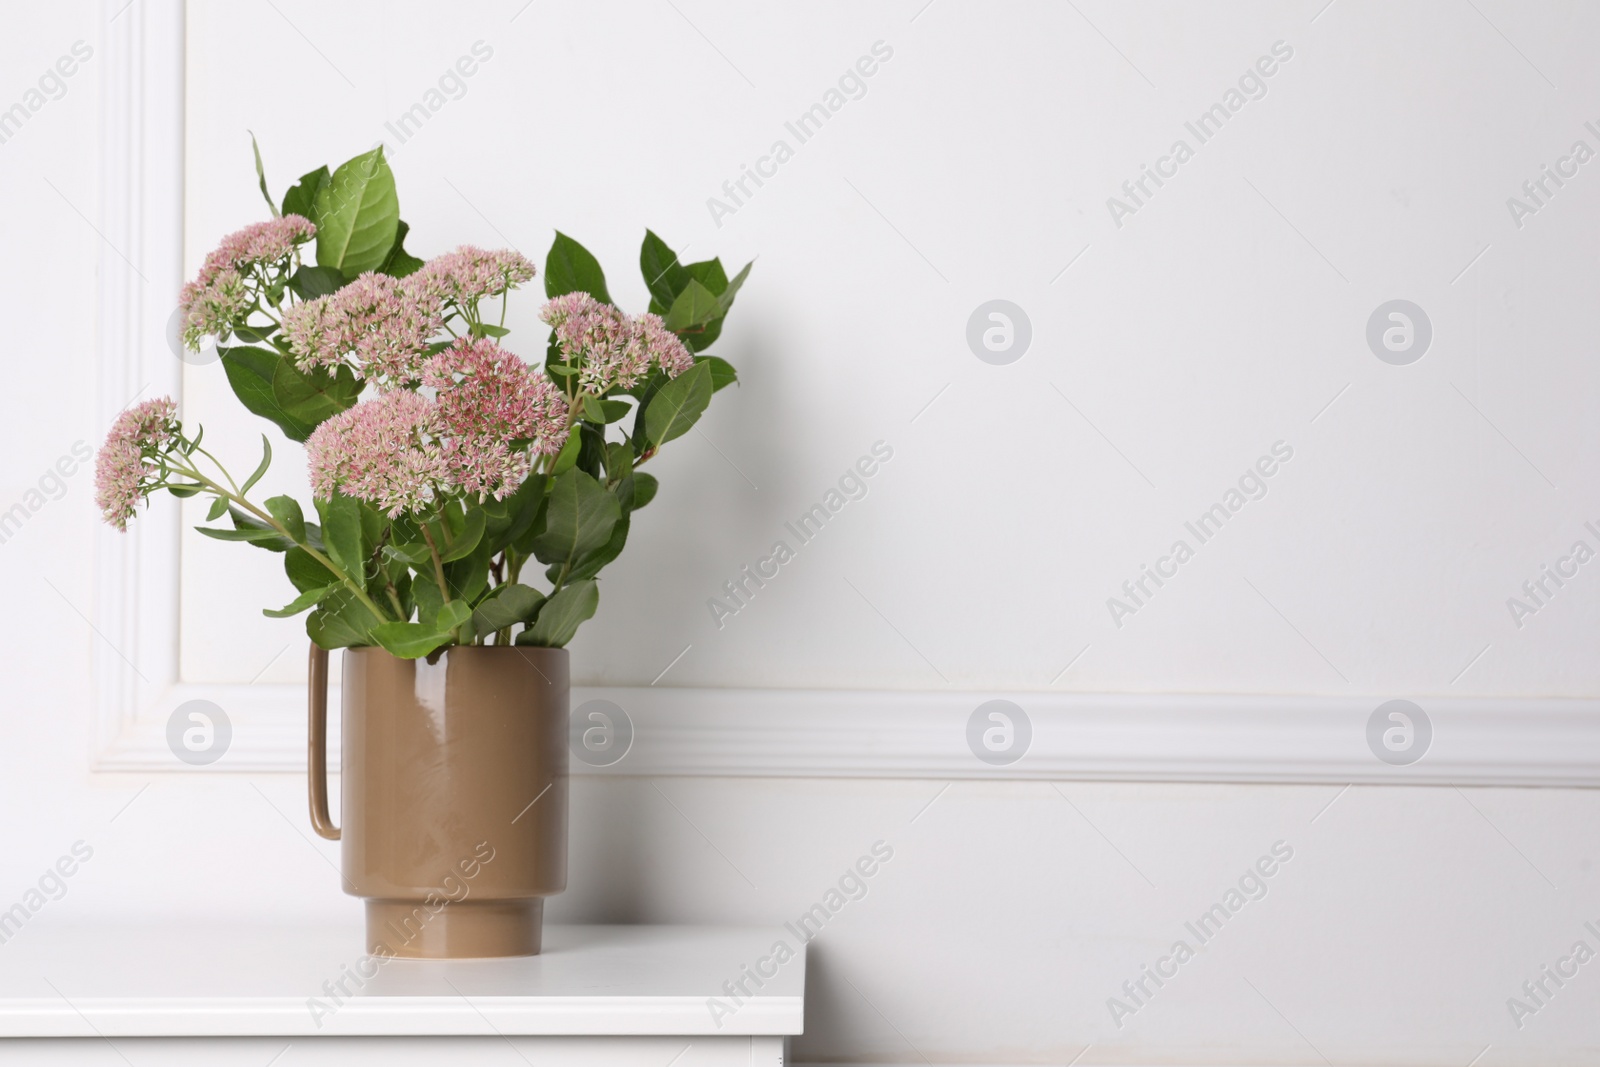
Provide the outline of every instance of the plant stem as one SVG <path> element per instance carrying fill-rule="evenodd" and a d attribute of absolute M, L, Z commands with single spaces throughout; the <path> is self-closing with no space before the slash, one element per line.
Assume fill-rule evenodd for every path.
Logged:
<path fill-rule="evenodd" d="M 380 621 L 388 621 L 387 615 L 368 595 L 363 585 L 355 580 L 322 552 L 308 543 L 296 539 L 287 528 L 269 513 L 258 507 L 241 495 L 218 483 L 192 467 L 175 466 L 173 470 L 207 487 L 211 492 L 239 505 L 296 545 L 345 583 L 363 605 Z"/>
<path fill-rule="evenodd" d="M 451 599 L 449 590 L 442 567 L 441 557 L 427 522 L 423 522 L 419 526 L 429 549 L 437 585 L 445 602 Z"/>

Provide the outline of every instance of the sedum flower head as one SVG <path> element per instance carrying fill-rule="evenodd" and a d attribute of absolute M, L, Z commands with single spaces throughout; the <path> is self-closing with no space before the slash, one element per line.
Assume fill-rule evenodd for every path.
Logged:
<path fill-rule="evenodd" d="M 685 345 L 667 328 L 660 317 L 649 313 L 633 318 L 583 292 L 573 292 L 549 300 L 541 311 L 541 319 L 552 327 L 566 362 L 580 365 L 579 384 L 585 389 L 598 394 L 614 384 L 629 388 L 656 366 L 673 378 L 693 366 L 693 357 Z"/>
<path fill-rule="evenodd" d="M 423 383 L 436 390 L 440 429 L 450 480 L 459 491 L 503 499 L 527 478 L 533 455 L 558 453 L 566 438 L 568 409 L 565 400 L 549 379 L 491 340 L 461 340 L 431 358 L 423 369 Z"/>
<path fill-rule="evenodd" d="M 197 350 L 201 336 L 222 335 L 245 313 L 250 303 L 244 277 L 256 267 L 278 264 L 287 259 L 298 246 L 313 238 L 317 228 L 307 218 L 292 214 L 250 225 L 225 237 L 216 249 L 207 256 L 195 280 L 185 285 L 180 294 L 184 344 Z"/>
<path fill-rule="evenodd" d="M 166 396 L 144 402 L 123 411 L 115 421 L 96 457 L 95 500 L 106 522 L 124 532 L 129 520 L 135 516 L 138 505 L 156 485 L 158 465 L 154 462 L 179 433 L 175 402 Z"/>
<path fill-rule="evenodd" d="M 373 505 L 392 516 L 424 510 L 441 497 L 457 494 L 504 499 L 526 479 L 535 455 L 559 452 L 567 431 L 567 404 L 545 376 L 490 340 L 463 339 L 429 359 L 420 372 L 424 384 L 435 392 L 433 398 L 409 389 L 391 389 L 322 423 L 306 442 L 312 489 L 318 498 L 330 499 L 335 489 Z"/>
<path fill-rule="evenodd" d="M 330 500 L 335 489 L 367 502 L 393 516 L 427 507 L 438 492 L 444 471 L 443 455 L 436 434 L 438 418 L 435 402 L 411 390 L 397 389 L 361 403 L 321 423 L 306 442 L 311 488 L 316 497 Z"/>
<path fill-rule="evenodd" d="M 536 272 L 535 265 L 513 249 L 488 251 L 464 244 L 452 252 L 430 260 L 406 280 L 419 294 L 439 303 L 449 302 L 464 305 L 489 296 L 500 295 L 532 279 Z"/>
<path fill-rule="evenodd" d="M 444 328 L 439 306 L 409 281 L 369 271 L 335 292 L 291 307 L 284 312 L 283 334 L 301 369 L 347 363 L 363 378 L 382 381 L 390 387 L 414 384 L 419 378 L 430 338 Z"/>

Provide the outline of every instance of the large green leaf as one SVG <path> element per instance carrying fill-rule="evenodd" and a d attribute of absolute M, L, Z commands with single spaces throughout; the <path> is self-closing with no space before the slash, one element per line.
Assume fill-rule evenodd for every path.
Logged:
<path fill-rule="evenodd" d="M 286 495 L 279 495 L 268 499 L 265 503 L 268 512 L 288 530 L 290 538 L 298 544 L 306 541 L 306 526 L 301 507 L 295 499 Z"/>
<path fill-rule="evenodd" d="M 719 391 L 728 385 L 737 383 L 737 373 L 734 367 L 725 360 L 715 356 L 697 356 L 693 358 L 697 364 L 705 364 L 710 368 L 711 382 L 713 392 Z"/>
<path fill-rule="evenodd" d="M 277 353 L 255 347 L 233 346 L 218 349 L 228 381 L 235 394 L 248 411 L 274 422 L 291 440 L 304 441 L 314 427 L 287 414 L 278 403 L 272 391 L 273 376 L 284 357 Z"/>
<path fill-rule="evenodd" d="M 372 629 L 381 623 L 350 589 L 342 587 L 329 593 L 307 619 L 307 633 L 316 644 L 326 649 L 374 644 Z"/>
<path fill-rule="evenodd" d="M 551 298 L 573 292 L 585 292 L 607 304 L 613 303 L 607 289 L 603 271 L 595 257 L 578 242 L 558 231 L 547 256 L 545 276 L 546 295 Z"/>
<path fill-rule="evenodd" d="M 507 583 L 500 586 L 473 611 L 472 619 L 476 634 L 483 635 L 529 620 L 534 617 L 545 600 L 544 594 L 528 586 L 518 583 Z"/>
<path fill-rule="evenodd" d="M 606 544 L 576 561 L 567 574 L 568 583 L 595 577 L 602 569 L 617 558 L 624 549 L 631 525 L 629 515 L 624 513 L 613 527 L 611 536 Z M 559 575 L 547 575 L 553 583 Z M 557 570 L 557 566 L 552 564 L 551 571 Z"/>
<path fill-rule="evenodd" d="M 383 262 L 378 268 L 379 272 L 398 278 L 403 278 L 419 270 L 424 264 L 423 260 L 408 253 L 402 245 L 409 231 L 409 226 L 404 220 L 400 220 L 392 247 Z"/>
<path fill-rule="evenodd" d="M 633 498 L 630 510 L 637 510 L 646 506 L 655 498 L 658 488 L 658 480 L 651 474 L 644 472 L 635 472 L 633 476 Z"/>
<path fill-rule="evenodd" d="M 665 324 L 670 330 L 681 331 L 696 326 L 702 326 L 720 314 L 717 295 L 697 280 L 691 279 L 680 294 L 674 299 L 665 318 Z"/>
<path fill-rule="evenodd" d="M 323 539 L 328 557 L 348 576 L 358 582 L 364 579 L 368 547 L 362 525 L 361 504 L 356 499 L 336 490 L 329 500 L 318 499 L 316 503 L 322 522 Z"/>
<path fill-rule="evenodd" d="M 273 398 L 279 409 L 287 417 L 314 428 L 327 419 L 355 405 L 363 384 L 348 367 L 342 366 L 333 371 L 319 367 L 307 372 L 299 371 L 289 359 L 281 357 L 273 372 L 272 383 Z"/>
<path fill-rule="evenodd" d="M 709 405 L 712 393 L 710 366 L 703 363 L 664 384 L 650 401 L 645 411 L 645 435 L 652 445 L 659 446 L 687 432 Z"/>
<path fill-rule="evenodd" d="M 521 537 L 533 524 L 543 503 L 547 478 L 541 474 L 530 474 L 516 491 L 500 503 L 504 511 L 504 518 L 490 521 L 484 537 L 490 544 L 490 553 L 497 553 Z"/>
<path fill-rule="evenodd" d="M 285 570 L 290 580 L 297 590 L 305 592 L 339 582 L 337 576 L 303 548 L 296 546 L 287 551 L 285 561 Z"/>
<path fill-rule="evenodd" d="M 229 384 L 246 409 L 275 423 L 290 440 L 303 442 L 321 421 L 355 404 L 363 383 L 345 368 L 334 374 L 321 367 L 307 373 L 297 370 L 287 358 L 277 352 L 251 346 L 233 346 L 218 349 Z"/>
<path fill-rule="evenodd" d="M 371 633 L 374 640 L 397 658 L 418 658 L 429 654 L 453 639 L 455 629 L 471 616 L 471 610 L 463 601 L 453 600 L 443 605 L 432 625 L 407 622 L 388 622 L 372 627 Z"/>
<path fill-rule="evenodd" d="M 444 565 L 445 580 L 454 597 L 474 603 L 487 589 L 490 552 L 488 543 L 479 540 L 474 549 L 462 558 Z"/>
<path fill-rule="evenodd" d="M 679 263 L 677 254 L 659 237 L 648 229 L 640 251 L 640 268 L 652 297 L 652 310 L 659 312 L 670 307 L 677 296 L 692 278 L 689 272 Z"/>
<path fill-rule="evenodd" d="M 534 624 L 517 637 L 516 643 L 548 647 L 562 647 L 570 641 L 582 623 L 593 616 L 597 608 L 599 599 L 597 583 L 591 579 L 567 585 L 544 603 Z"/>
<path fill-rule="evenodd" d="M 335 292 L 346 283 L 340 271 L 330 267 L 323 267 L 311 264 L 302 264 L 289 279 L 289 288 L 302 300 L 309 300 Z"/>
<path fill-rule="evenodd" d="M 348 278 L 382 266 L 395 242 L 399 223 L 399 205 L 394 179 L 381 145 L 342 164 L 316 193 L 317 261 L 319 265 L 336 268 Z"/>
<path fill-rule="evenodd" d="M 299 215 L 317 224 L 316 209 L 316 199 L 318 192 L 330 181 L 330 171 L 325 165 L 316 170 L 303 175 L 299 181 L 286 192 L 282 202 L 282 211 L 284 215 L 294 214 Z"/>
<path fill-rule="evenodd" d="M 727 288 L 730 283 L 719 258 L 697 262 L 686 265 L 686 271 L 694 280 L 698 281 L 715 295 L 720 296 Z"/>
<path fill-rule="evenodd" d="M 477 547 L 485 532 L 486 516 L 481 508 L 470 507 L 466 510 L 460 530 L 452 530 L 446 541 L 438 544 L 441 562 L 447 563 L 464 558 Z"/>
<path fill-rule="evenodd" d="M 616 497 L 585 471 L 575 468 L 556 478 L 551 488 L 544 515 L 544 528 L 533 540 L 533 552 L 542 563 L 553 564 L 574 562 L 607 543 L 622 512 Z"/>

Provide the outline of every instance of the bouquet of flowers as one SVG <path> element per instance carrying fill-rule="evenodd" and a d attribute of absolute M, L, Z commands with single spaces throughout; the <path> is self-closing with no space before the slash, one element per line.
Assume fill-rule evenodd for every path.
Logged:
<path fill-rule="evenodd" d="M 202 445 L 203 429 L 186 430 L 170 397 L 144 401 L 119 415 L 97 457 L 96 498 L 106 521 L 122 530 L 154 491 L 213 500 L 201 534 L 279 552 L 298 596 L 268 617 L 309 613 L 306 632 L 322 648 L 379 645 L 397 657 L 415 658 L 461 644 L 564 646 L 598 607 L 597 575 L 626 544 L 631 513 L 653 500 L 658 482 L 639 467 L 696 423 L 714 393 L 737 380 L 727 361 L 701 353 L 715 340 L 750 265 L 730 279 L 718 259 L 684 265 L 661 239 L 647 230 L 639 260 L 651 297 L 649 311 L 631 316 L 613 305 L 599 263 L 581 244 L 558 232 L 545 260 L 542 320 L 551 330 L 542 365 L 530 364 L 504 346 L 506 304 L 538 271 L 520 252 L 463 247 L 425 262 L 407 253 L 393 175 L 379 147 L 331 171 L 325 166 L 304 176 L 275 204 L 257 151 L 255 168 L 273 217 L 229 235 L 180 295 L 183 343 L 191 349 L 214 337 L 229 384 L 244 407 L 305 446 L 316 521 L 289 495 L 254 502 L 249 495 L 272 461 L 266 435 L 260 464 L 240 482 Z M 530 580 L 533 562 L 543 565 L 543 583 Z"/>

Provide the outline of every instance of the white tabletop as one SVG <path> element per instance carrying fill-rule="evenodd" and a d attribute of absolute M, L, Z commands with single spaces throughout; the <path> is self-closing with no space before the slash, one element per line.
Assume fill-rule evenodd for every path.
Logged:
<path fill-rule="evenodd" d="M 43 916 L 0 945 L 0 1037 L 292 1035 L 796 1035 L 803 1030 L 804 946 L 781 929 L 668 926 L 545 927 L 543 955 L 518 959 L 455 961 L 376 961 L 362 955 L 362 927 L 210 927 L 191 924 L 78 926 L 51 925 Z M 780 965 L 771 954 L 780 939 L 796 954 Z M 759 989 L 747 975 L 776 971 Z M 724 987 L 742 981 L 752 997 Z M 373 975 L 358 987 L 355 980 L 363 971 Z M 324 986 L 343 980 L 346 992 Z"/>

